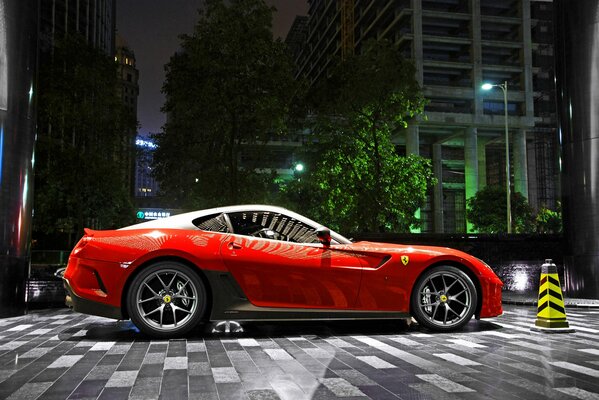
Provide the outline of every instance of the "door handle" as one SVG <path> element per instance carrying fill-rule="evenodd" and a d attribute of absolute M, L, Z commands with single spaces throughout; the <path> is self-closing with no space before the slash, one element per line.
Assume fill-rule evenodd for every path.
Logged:
<path fill-rule="evenodd" d="M 228 245 L 229 250 L 240 249 L 243 247 L 239 244 L 235 242 L 230 242 Z"/>

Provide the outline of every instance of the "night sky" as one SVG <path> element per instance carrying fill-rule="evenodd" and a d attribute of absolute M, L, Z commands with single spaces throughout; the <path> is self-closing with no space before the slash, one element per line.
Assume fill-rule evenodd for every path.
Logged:
<path fill-rule="evenodd" d="M 168 62 L 170 57 L 179 47 L 178 35 L 184 33 L 191 33 L 198 16 L 197 11 L 203 4 L 203 0 L 123 0 L 117 0 L 117 31 L 125 40 L 128 45 L 134 52 L 136 57 L 137 67 L 140 72 L 140 92 L 138 100 L 138 119 L 141 125 L 139 132 L 142 135 L 159 132 L 165 121 L 165 117 L 159 110 L 164 103 L 164 97 L 160 91 L 164 80 L 164 65 Z M 266 0 L 266 3 L 277 8 L 273 23 L 273 31 L 275 36 L 284 38 L 296 15 L 307 15 L 308 6 L 306 0 Z"/>

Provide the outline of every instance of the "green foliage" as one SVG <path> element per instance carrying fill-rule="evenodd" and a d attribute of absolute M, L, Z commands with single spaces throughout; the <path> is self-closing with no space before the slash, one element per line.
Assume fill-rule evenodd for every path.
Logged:
<path fill-rule="evenodd" d="M 345 232 L 368 231 L 407 231 L 418 223 L 414 215 L 425 199 L 427 191 L 434 182 L 430 161 L 418 156 L 400 157 L 391 139 L 394 132 L 407 126 L 409 119 L 423 112 L 424 101 L 416 81 L 414 66 L 403 58 L 394 45 L 385 41 L 370 41 L 364 44 L 363 52 L 339 64 L 330 77 L 316 85 L 308 100 L 317 115 L 313 129 L 318 150 L 316 160 L 300 180 L 286 185 L 283 189 L 289 199 L 296 202 L 300 208 L 309 208 L 309 214 Z"/>
<path fill-rule="evenodd" d="M 561 203 L 558 203 L 558 209 L 554 211 L 545 207 L 541 207 L 536 216 L 535 221 L 538 233 L 549 234 L 556 234 L 562 232 L 562 220 Z"/>
<path fill-rule="evenodd" d="M 280 40 L 273 40 L 271 31 L 272 11 L 262 0 L 206 0 L 205 11 L 200 16 L 192 35 L 181 35 L 181 51 L 172 56 L 166 67 L 167 74 L 163 90 L 167 98 L 164 110 L 169 117 L 162 133 L 155 136 L 158 148 L 154 156 L 155 173 L 164 193 L 184 207 L 200 207 L 258 201 L 263 198 L 267 179 L 254 171 L 263 156 L 262 146 L 268 139 L 283 135 L 293 96 L 297 89 L 293 76 L 293 67 L 284 45 Z M 254 146 L 251 159 L 240 161 L 242 146 Z"/>
<path fill-rule="evenodd" d="M 89 46 L 79 37 L 68 37 L 56 46 L 51 62 L 43 64 L 40 72 L 39 122 L 38 139 L 36 147 L 36 155 L 34 236 L 52 236 L 66 247 L 71 245 L 83 232 L 84 227 L 103 229 L 122 226 L 132 221 L 133 210 L 125 179 L 125 172 L 130 166 L 125 152 L 130 151 L 131 133 L 136 127 L 136 120 L 117 95 L 117 70 L 113 60 L 96 49 Z"/>
<path fill-rule="evenodd" d="M 495 186 L 488 186 L 483 189 L 478 191 L 475 196 L 467 200 L 467 217 L 477 231 L 483 233 L 496 233 L 507 232 L 507 209 L 506 192 L 503 187 Z M 532 211 L 525 197 L 518 193 L 511 190 L 511 203 L 512 231 L 515 233 L 528 233 L 533 231 L 534 227 Z"/>

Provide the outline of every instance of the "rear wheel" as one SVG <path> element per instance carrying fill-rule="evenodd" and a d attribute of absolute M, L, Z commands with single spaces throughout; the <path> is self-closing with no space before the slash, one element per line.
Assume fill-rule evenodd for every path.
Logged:
<path fill-rule="evenodd" d="M 191 268 L 178 262 L 167 261 L 157 263 L 145 269 L 135 277 L 129 289 L 127 300 L 128 311 L 134 324 L 144 333 L 150 336 L 161 338 L 167 338 L 185 334 L 195 327 L 206 311 L 206 290 L 201 280 Z"/>
<path fill-rule="evenodd" d="M 470 277 L 458 268 L 451 266 L 438 266 L 424 272 L 415 285 L 411 297 L 411 307 L 414 318 L 423 326 L 432 330 L 441 331 L 449 331 L 461 328 L 470 320 L 475 311 L 478 299 L 476 290 Z"/>

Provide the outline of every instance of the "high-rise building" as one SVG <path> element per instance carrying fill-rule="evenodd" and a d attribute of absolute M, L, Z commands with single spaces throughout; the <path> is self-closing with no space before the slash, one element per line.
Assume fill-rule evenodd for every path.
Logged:
<path fill-rule="evenodd" d="M 60 40 L 70 35 L 75 34 L 82 38 L 90 45 L 114 59 L 117 66 L 119 88 L 115 88 L 124 105 L 131 111 L 131 117 L 137 119 L 137 100 L 139 92 L 138 78 L 139 74 L 135 64 L 135 55 L 123 39 L 116 36 L 116 0 L 40 0 L 39 38 L 40 48 L 40 62 L 43 64 L 50 61 L 55 47 Z M 135 178 L 134 174 L 135 166 L 135 147 L 136 129 L 123 134 L 122 144 L 117 151 L 116 157 L 129 167 L 123 171 L 123 184 L 129 188 L 128 192 L 133 194 Z"/>
<path fill-rule="evenodd" d="M 41 0 L 40 21 L 40 46 L 42 52 L 49 52 L 55 45 L 56 41 L 70 33 L 77 32 L 90 44 L 94 47 L 102 50 L 109 55 L 114 54 L 115 48 L 116 14 L 116 0 Z"/>
<path fill-rule="evenodd" d="M 137 116 L 137 101 L 139 93 L 139 86 L 138 82 L 139 78 L 139 72 L 136 67 L 136 59 L 133 51 L 122 37 L 117 34 L 115 60 L 118 66 L 118 76 L 121 87 L 121 98 L 124 104 Z"/>
<path fill-rule="evenodd" d="M 155 197 L 158 195 L 159 187 L 158 183 L 152 174 L 153 153 L 157 146 L 150 140 L 138 136 L 136 140 L 137 154 L 135 168 L 135 183 L 134 187 L 135 191 L 135 197 Z"/>
<path fill-rule="evenodd" d="M 118 65 L 118 69 L 117 73 L 120 86 L 120 94 L 123 104 L 130 110 L 131 116 L 137 120 L 137 101 L 139 93 L 139 72 L 136 67 L 136 61 L 134 53 L 123 38 L 117 35 L 115 61 Z M 125 174 L 124 179 L 129 188 L 128 192 L 133 196 L 137 195 L 135 186 L 136 180 L 135 174 L 136 168 L 136 143 L 137 129 L 134 128 L 123 137 L 123 157 L 129 167 Z"/>
<path fill-rule="evenodd" d="M 533 207 L 555 206 L 557 195 L 555 149 L 555 111 L 552 87 L 551 2 L 528 0 L 415 0 L 345 1 L 309 0 L 309 13 L 307 24 L 303 16 L 293 25 L 287 40 L 297 65 L 297 75 L 314 82 L 325 76 L 330 67 L 350 50 L 359 53 L 364 42 L 369 39 L 386 39 L 396 44 L 405 57 L 413 61 L 417 70 L 417 78 L 428 101 L 425 111 L 427 119 L 416 121 L 397 135 L 397 143 L 408 154 L 418 154 L 432 159 L 438 183 L 421 213 L 424 232 L 464 232 L 468 230 L 465 214 L 466 200 L 487 185 L 506 186 L 504 95 L 499 87 L 487 92 L 481 90 L 482 83 L 507 84 L 507 105 L 510 142 L 510 164 L 513 189 L 525 196 Z M 298 47 L 297 42 L 303 38 L 303 46 Z"/>

